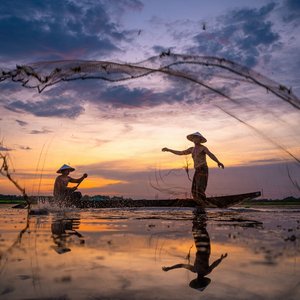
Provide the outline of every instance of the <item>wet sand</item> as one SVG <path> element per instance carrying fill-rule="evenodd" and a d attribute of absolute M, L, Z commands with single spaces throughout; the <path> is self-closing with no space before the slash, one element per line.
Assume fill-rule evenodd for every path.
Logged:
<path fill-rule="evenodd" d="M 300 299 L 300 208 L 280 208 L 276 207 L 260 208 L 208 209 L 206 216 L 193 213 L 193 209 L 103 209 L 52 211 L 46 216 L 28 216 L 24 210 L 14 210 L 4 204 L 0 208 L 0 299 L 207 299 Z M 161 267 L 178 266 L 166 272 Z"/>

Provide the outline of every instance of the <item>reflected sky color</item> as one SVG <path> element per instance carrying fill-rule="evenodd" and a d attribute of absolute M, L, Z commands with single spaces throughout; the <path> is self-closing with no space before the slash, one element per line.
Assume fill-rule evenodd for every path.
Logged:
<path fill-rule="evenodd" d="M 228 255 L 208 276 L 212 282 L 201 292 L 189 287 L 189 283 L 196 277 L 194 273 L 184 269 L 163 272 L 162 267 L 181 263 L 194 264 L 196 249 L 192 231 L 194 215 L 191 210 L 184 209 L 162 210 L 101 210 L 58 212 L 52 211 L 50 215 L 41 217 L 30 216 L 29 227 L 24 233 L 18 243 L 15 243 L 20 232 L 26 224 L 26 214 L 1 206 L 1 230 L 0 293 L 2 299 L 18 299 L 22 298 L 41 299 L 48 297 L 65 297 L 72 299 L 102 298 L 131 299 L 135 297 L 146 299 L 196 299 L 200 297 L 206 299 L 216 298 L 231 299 L 282 299 L 284 294 L 286 299 L 297 299 L 300 292 L 298 282 L 299 274 L 299 245 L 297 241 L 299 237 L 299 211 L 274 209 L 208 211 L 206 229 L 210 239 L 211 253 L 209 258 L 210 264 L 224 254 Z"/>
<path fill-rule="evenodd" d="M 157 191 L 151 187 L 159 172 L 164 177 L 164 189 L 180 188 L 182 192 L 177 197 L 190 196 L 190 183 L 184 170 L 187 162 L 185 157 L 178 157 L 160 151 L 164 147 L 181 150 L 188 148 L 192 144 L 184 137 L 191 132 L 200 131 L 208 140 L 207 146 L 225 165 L 225 170 L 217 170 L 214 162 L 208 161 L 211 171 L 207 195 L 218 195 L 242 193 L 263 189 L 264 197 L 274 198 L 299 195 L 299 191 L 288 177 L 288 171 L 295 181 L 300 176 L 299 165 L 263 135 L 278 143 L 299 159 L 300 155 L 299 141 L 299 110 L 269 94 L 264 89 L 215 76 L 211 82 L 229 93 L 238 103 L 232 103 L 182 80 L 176 80 L 158 75 L 118 84 L 109 84 L 99 81 L 90 81 L 61 83 L 45 90 L 41 95 L 34 90 L 22 88 L 19 84 L 6 81 L 1 83 L 0 112 L 0 136 L 11 158 L 17 179 L 30 194 L 51 194 L 56 170 L 64 163 L 74 166 L 77 172 L 73 175 L 79 177 L 86 172 L 91 176 L 80 186 L 83 194 L 121 195 L 133 198 L 169 198 L 170 194 Z M 0 68 L 6 69 L 31 62 L 74 59 L 97 60 L 110 60 L 116 62 L 139 62 L 169 49 L 176 53 L 224 57 L 251 68 L 292 89 L 293 93 L 300 96 L 299 75 L 299 41 L 300 9 L 298 0 L 266 1 L 155 1 L 49 1 L 0 1 Z M 217 104 L 260 131 L 261 135 L 242 124 L 219 109 Z M 0 178 L 0 192 L 13 194 L 17 192 L 4 178 Z M 189 168 L 193 168 L 191 158 Z"/>

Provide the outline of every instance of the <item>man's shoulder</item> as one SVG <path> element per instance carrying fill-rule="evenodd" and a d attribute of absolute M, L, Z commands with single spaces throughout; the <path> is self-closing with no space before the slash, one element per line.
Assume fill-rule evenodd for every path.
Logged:
<path fill-rule="evenodd" d="M 201 152 L 204 151 L 204 152 L 208 151 L 208 148 L 205 146 L 201 144 L 200 143 L 199 148 Z"/>
<path fill-rule="evenodd" d="M 61 175 L 60 175 L 56 177 L 56 180 L 60 180 L 69 179 L 72 177 Z"/>

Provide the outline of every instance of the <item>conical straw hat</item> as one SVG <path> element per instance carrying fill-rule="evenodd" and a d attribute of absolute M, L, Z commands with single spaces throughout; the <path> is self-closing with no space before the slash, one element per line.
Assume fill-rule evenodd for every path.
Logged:
<path fill-rule="evenodd" d="M 58 171 L 57 169 L 57 173 L 62 173 L 62 171 L 66 170 L 70 170 L 70 172 L 74 171 L 75 169 L 68 165 L 64 164 Z"/>
<path fill-rule="evenodd" d="M 200 143 L 204 143 L 207 142 L 206 138 L 204 138 L 202 134 L 198 132 L 197 132 L 187 135 L 187 139 L 193 142 L 194 142 L 195 137 L 196 138 L 200 140 Z"/>

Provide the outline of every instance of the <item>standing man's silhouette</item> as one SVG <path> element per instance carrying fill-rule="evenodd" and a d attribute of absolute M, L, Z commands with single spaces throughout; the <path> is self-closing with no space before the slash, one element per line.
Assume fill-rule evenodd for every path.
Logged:
<path fill-rule="evenodd" d="M 167 148 L 163 148 L 162 151 L 166 152 L 170 152 L 177 155 L 186 155 L 191 154 L 194 162 L 195 171 L 192 184 L 192 192 L 193 198 L 196 203 L 201 206 L 206 203 L 206 196 L 205 191 L 207 186 L 208 178 L 208 168 L 206 158 L 206 154 L 219 165 L 217 166 L 224 169 L 224 166 L 217 158 L 213 153 L 209 151 L 209 149 L 202 144 L 208 141 L 198 132 L 194 133 L 189 135 L 188 134 L 187 139 L 193 142 L 194 146 L 182 151 L 174 150 Z"/>

